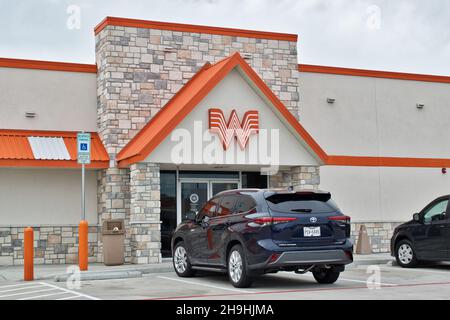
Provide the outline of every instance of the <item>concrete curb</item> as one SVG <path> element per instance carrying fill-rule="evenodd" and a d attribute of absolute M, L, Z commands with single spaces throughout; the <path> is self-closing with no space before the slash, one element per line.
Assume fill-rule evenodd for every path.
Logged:
<path fill-rule="evenodd" d="M 373 265 L 388 265 L 388 264 L 392 265 L 396 265 L 395 259 L 391 257 L 389 258 L 376 258 L 360 259 L 354 260 L 354 262 L 348 266 L 352 267 L 364 266 Z"/>
<path fill-rule="evenodd" d="M 133 278 L 137 278 L 142 277 L 142 272 L 138 271 L 111 271 L 107 272 L 80 272 L 80 280 L 83 281 L 101 280 L 118 279 Z M 58 275 L 54 277 L 54 282 L 65 282 L 70 277 L 74 274 L 65 274 L 63 275 Z"/>
<path fill-rule="evenodd" d="M 125 268 L 118 270 L 102 270 L 82 271 L 80 274 L 80 280 L 83 281 L 101 280 L 114 279 L 118 279 L 133 278 L 142 277 L 143 274 L 160 273 L 173 272 L 173 267 L 171 263 L 163 263 L 160 265 L 140 266 Z M 62 282 L 67 280 L 73 273 L 60 273 L 58 274 L 52 274 L 36 277 L 36 280 L 52 280 L 52 279 L 56 282 Z"/>
<path fill-rule="evenodd" d="M 110 279 L 121 279 L 142 277 L 144 274 L 165 273 L 174 271 L 171 259 L 165 259 L 162 264 L 142 265 L 124 265 L 115 267 L 97 266 L 92 266 L 89 271 L 85 271 L 81 272 L 81 281 L 105 280 Z M 372 265 L 386 265 L 397 266 L 396 262 L 394 258 L 388 255 L 378 256 L 374 255 L 372 256 L 369 255 L 365 256 L 355 256 L 355 261 L 346 267 L 353 268 Z M 66 281 L 73 274 L 64 272 L 62 270 L 56 271 L 54 272 L 39 272 L 34 279 L 39 280 L 52 280 L 58 282 Z"/>

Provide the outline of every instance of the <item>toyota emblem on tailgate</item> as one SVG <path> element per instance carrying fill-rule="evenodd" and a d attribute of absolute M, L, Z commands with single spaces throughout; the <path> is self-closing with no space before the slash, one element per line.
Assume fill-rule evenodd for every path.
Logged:
<path fill-rule="evenodd" d="M 317 218 L 315 217 L 311 217 L 310 220 L 311 223 L 316 223 L 317 222 Z"/>

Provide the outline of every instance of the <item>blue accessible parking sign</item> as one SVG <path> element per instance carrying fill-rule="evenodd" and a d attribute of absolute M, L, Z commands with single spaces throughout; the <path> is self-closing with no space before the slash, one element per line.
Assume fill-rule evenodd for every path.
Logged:
<path fill-rule="evenodd" d="M 91 137 L 90 133 L 78 133 L 77 136 L 77 159 L 79 164 L 90 164 L 90 153 Z"/>

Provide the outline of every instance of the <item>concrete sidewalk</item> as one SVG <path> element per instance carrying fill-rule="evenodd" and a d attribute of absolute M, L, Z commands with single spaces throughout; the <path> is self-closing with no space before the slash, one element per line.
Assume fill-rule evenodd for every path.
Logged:
<path fill-rule="evenodd" d="M 127 264 L 119 266 L 108 266 L 98 263 L 93 263 L 89 264 L 89 270 L 81 273 L 81 280 L 101 280 L 110 279 L 133 278 L 142 277 L 143 274 L 173 272 L 173 267 L 171 258 L 164 258 L 162 264 L 155 264 L 139 265 Z M 73 269 L 69 269 L 74 265 L 36 265 L 34 269 L 35 276 L 35 280 L 43 280 L 66 281 L 69 276 L 73 273 Z M 392 263 L 394 260 L 388 252 L 368 255 L 354 255 L 354 262 L 347 268 L 355 268 L 364 265 L 372 265 Z M 0 281 L 23 281 L 23 266 L 8 266 L 6 267 L 0 267 Z"/>

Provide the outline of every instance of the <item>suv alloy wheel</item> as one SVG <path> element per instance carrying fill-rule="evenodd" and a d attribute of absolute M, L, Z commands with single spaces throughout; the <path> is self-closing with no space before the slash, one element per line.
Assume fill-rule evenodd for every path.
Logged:
<path fill-rule="evenodd" d="M 235 287 L 242 288 L 249 287 L 251 284 L 251 280 L 247 273 L 247 267 L 244 253 L 241 245 L 234 245 L 230 251 L 228 258 L 228 273 L 230 281 Z"/>
<path fill-rule="evenodd" d="M 183 241 L 179 241 L 175 246 L 173 257 L 173 262 L 174 268 L 178 276 L 183 277 L 190 277 L 194 275 L 195 274 L 195 270 L 193 270 L 188 258 L 186 249 Z"/>

